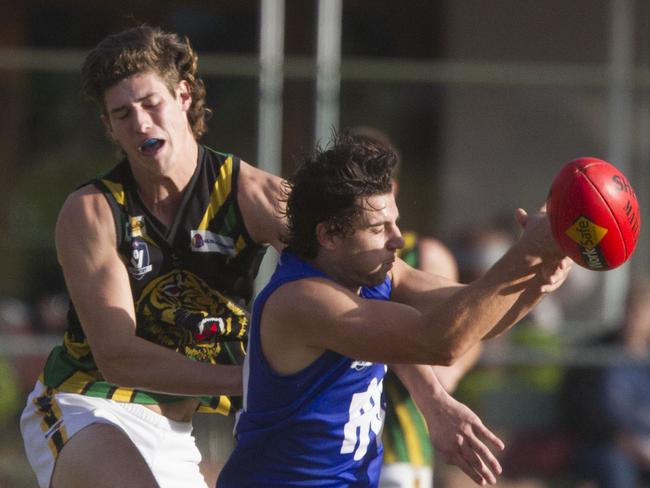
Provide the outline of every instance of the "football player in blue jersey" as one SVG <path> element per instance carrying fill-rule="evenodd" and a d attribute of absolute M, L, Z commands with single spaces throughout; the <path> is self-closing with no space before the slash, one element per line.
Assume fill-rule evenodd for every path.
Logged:
<path fill-rule="evenodd" d="M 467 286 L 408 267 L 396 254 L 405 243 L 397 223 L 399 214 L 391 188 L 395 155 L 389 148 L 369 141 L 360 141 L 344 133 L 329 147 L 306 159 L 288 182 L 286 208 L 288 231 L 284 241 L 286 245 L 272 279 L 255 300 L 244 370 L 244 404 L 235 428 L 237 444 L 217 482 L 219 488 L 250 486 L 378 486 L 383 452 L 381 438 L 384 415 L 383 379 L 388 367 L 395 371 L 428 418 L 437 383 L 422 380 L 434 374 L 430 364 L 450 365 L 481 340 L 503 333 L 528 313 L 545 295 L 561 286 L 572 266 L 553 239 L 544 210 L 531 215 L 518 208 L 515 216 L 524 230 L 522 236 L 484 276 Z M 458 437 L 457 451 L 463 453 L 458 465 L 479 484 L 495 483 L 500 467 L 486 444 L 499 449 L 500 441 L 486 429 Z"/>

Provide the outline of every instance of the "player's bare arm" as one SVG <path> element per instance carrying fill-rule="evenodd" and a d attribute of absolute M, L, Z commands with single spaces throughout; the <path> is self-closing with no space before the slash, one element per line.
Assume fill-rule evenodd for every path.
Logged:
<path fill-rule="evenodd" d="M 413 268 L 398 257 L 392 270 L 393 286 L 391 300 L 411 306 L 423 313 L 429 311 L 443 303 L 466 285 L 453 281 L 445 277 Z"/>
<path fill-rule="evenodd" d="M 518 242 L 480 279 L 469 285 L 463 285 L 414 269 L 401 261 L 397 261 L 393 271 L 393 291 L 392 300 L 411 305 L 424 313 L 443 307 L 445 303 L 466 302 L 470 312 L 478 320 L 493 320 L 493 327 L 489 329 L 485 337 L 492 337 L 508 329 L 526 314 L 547 294 L 557 289 L 567 277 L 571 267 L 570 259 L 566 258 L 552 238 L 544 211 L 529 217 L 523 210 L 519 209 L 517 215 L 518 221 L 526 230 Z M 502 286 L 502 291 L 496 291 L 495 287 Z"/>
<path fill-rule="evenodd" d="M 482 349 L 482 343 L 478 343 L 472 347 L 456 361 L 453 365 L 445 366 L 436 365 L 432 366 L 434 372 L 438 380 L 446 391 L 450 394 L 454 392 L 464 375 L 477 363 L 480 358 Z"/>
<path fill-rule="evenodd" d="M 282 179 L 242 161 L 240 165 L 240 171 L 238 183 L 238 202 L 248 231 L 255 242 L 271 244 L 279 252 L 284 246 L 280 241 L 280 236 L 284 228 L 285 223 L 281 200 L 282 190 Z"/>
<path fill-rule="evenodd" d="M 416 365 L 391 365 L 391 369 L 397 374 L 402 382 L 409 391 L 421 412 L 427 424 L 431 441 L 437 451 L 446 463 L 456 465 L 478 484 L 494 484 L 502 469 L 492 450 L 504 450 L 504 443 L 482 423 L 478 416 L 467 407 L 454 399 L 446 392 L 430 366 Z"/>
<path fill-rule="evenodd" d="M 463 311 L 469 298 L 456 300 L 442 311 L 424 315 L 413 308 L 399 303 L 362 299 L 343 287 L 322 279 L 307 279 L 283 285 L 268 300 L 262 314 L 262 342 L 265 354 L 277 372 L 286 374 L 297 371 L 309 364 L 328 348 L 349 357 L 375 362 L 400 363 L 449 364 L 464 351 L 465 343 L 477 342 L 493 324 L 471 317 Z"/>
<path fill-rule="evenodd" d="M 470 285 L 459 288 L 444 300 L 439 296 L 449 294 L 443 285 L 422 294 L 431 298 L 436 305 L 424 314 L 412 307 L 399 303 L 365 300 L 344 288 L 325 280 L 309 279 L 283 285 L 269 300 L 263 313 L 262 326 L 263 344 L 274 344 L 267 349 L 278 358 L 279 362 L 293 361 L 282 357 L 288 352 L 313 360 L 324 350 L 330 349 L 347 356 L 370 361 L 395 363 L 451 364 L 468 349 L 490 333 L 505 330 L 522 318 L 543 296 L 543 285 L 548 278 L 540 275 L 546 259 L 557 267 L 562 260 L 562 255 L 554 248 L 541 252 L 537 242 L 533 244 L 532 237 L 523 238 L 483 277 Z M 400 287 L 399 265 L 393 269 L 395 278 L 394 299 L 398 301 L 409 301 Z M 271 338 L 275 334 L 287 341 L 284 345 Z M 299 365 L 304 367 L 310 360 Z"/>
<path fill-rule="evenodd" d="M 242 394 L 240 366 L 211 365 L 193 361 L 175 352 L 136 336 L 135 314 L 127 270 L 117 252 L 115 226 L 110 209 L 103 195 L 92 186 L 86 186 L 69 196 L 60 212 L 55 231 L 57 253 L 68 289 L 99 369 L 108 381 L 121 386 L 182 395 Z"/>

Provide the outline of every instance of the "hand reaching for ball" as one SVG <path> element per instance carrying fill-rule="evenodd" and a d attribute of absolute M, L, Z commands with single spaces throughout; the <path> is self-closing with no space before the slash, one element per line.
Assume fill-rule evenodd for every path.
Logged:
<path fill-rule="evenodd" d="M 539 275 L 542 279 L 541 292 L 550 293 L 558 289 L 567 278 L 572 267 L 573 262 L 558 244 L 552 235 L 545 205 L 536 214 L 530 215 L 523 209 L 519 208 L 516 210 L 515 217 L 520 226 L 525 230 L 525 236 L 521 236 L 532 243 L 530 249 L 536 249 L 535 254 L 543 258 L 539 266 Z"/>

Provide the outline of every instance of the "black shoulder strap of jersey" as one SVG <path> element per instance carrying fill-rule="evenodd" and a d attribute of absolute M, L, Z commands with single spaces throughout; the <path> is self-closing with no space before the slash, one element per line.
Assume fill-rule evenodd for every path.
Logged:
<path fill-rule="evenodd" d="M 111 170 L 89 182 L 98 188 L 104 195 L 112 211 L 114 219 L 116 234 L 116 244 L 119 250 L 124 245 L 126 237 L 126 224 L 128 219 L 127 204 L 128 197 L 123 174 L 123 165 L 127 163 L 123 161 Z"/>

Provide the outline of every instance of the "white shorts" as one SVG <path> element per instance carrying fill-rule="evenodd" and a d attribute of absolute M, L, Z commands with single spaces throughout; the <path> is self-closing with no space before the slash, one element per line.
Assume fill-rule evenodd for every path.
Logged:
<path fill-rule="evenodd" d="M 432 488 L 433 484 L 433 471 L 431 466 L 417 466 L 406 463 L 400 462 L 399 463 L 383 464 L 380 477 L 379 488 Z"/>
<path fill-rule="evenodd" d="M 161 488 L 208 488 L 198 467 L 202 457 L 193 438 L 191 422 L 175 422 L 141 405 L 124 403 L 72 393 L 57 393 L 48 397 L 47 388 L 39 381 L 29 396 L 20 420 L 21 430 L 28 459 L 38 479 L 40 488 L 48 488 L 58 454 L 67 440 L 85 427 L 94 423 L 107 423 L 120 428 L 130 439 L 140 452 Z"/>

